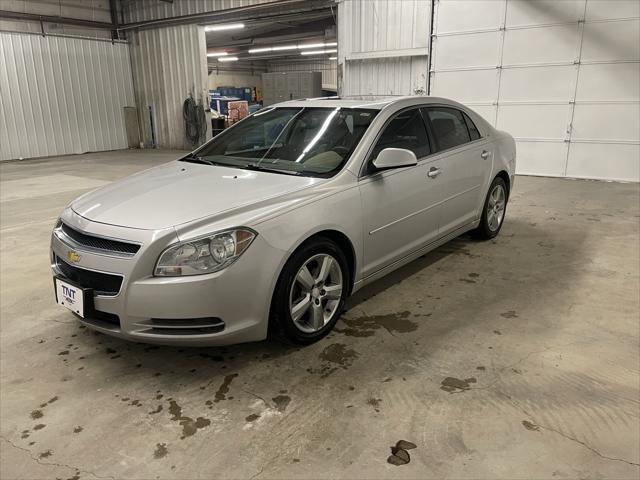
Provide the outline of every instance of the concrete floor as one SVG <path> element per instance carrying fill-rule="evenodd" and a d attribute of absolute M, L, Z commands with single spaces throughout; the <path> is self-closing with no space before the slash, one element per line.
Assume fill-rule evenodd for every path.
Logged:
<path fill-rule="evenodd" d="M 65 204 L 88 189 L 177 156 L 178 152 L 131 151 L 83 155 L 1 165 L 1 478 L 112 478 L 117 479 L 192 478 L 637 478 L 640 474 L 639 238 L 640 198 L 639 185 L 526 177 L 518 177 L 504 229 L 495 241 L 479 243 L 463 236 L 355 295 L 336 331 L 320 343 L 298 350 L 267 342 L 219 349 L 176 349 L 127 343 L 88 331 L 54 303 L 48 258 L 50 228 Z M 401 439 L 416 443 L 409 465 L 388 465 L 389 446 Z"/>

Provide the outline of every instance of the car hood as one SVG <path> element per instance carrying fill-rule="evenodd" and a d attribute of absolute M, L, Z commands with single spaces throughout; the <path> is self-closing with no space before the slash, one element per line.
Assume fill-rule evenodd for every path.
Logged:
<path fill-rule="evenodd" d="M 326 179 L 256 171 L 175 161 L 130 176 L 84 195 L 72 202 L 71 208 L 78 214 L 92 221 L 133 228 L 156 230 L 171 227 L 227 212 L 231 215 L 235 212 L 273 199 L 321 183 Z"/>

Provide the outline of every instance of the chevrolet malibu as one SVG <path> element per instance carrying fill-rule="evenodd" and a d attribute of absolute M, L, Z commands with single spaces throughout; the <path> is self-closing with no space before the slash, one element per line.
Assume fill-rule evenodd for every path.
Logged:
<path fill-rule="evenodd" d="M 495 238 L 502 226 L 515 170 L 515 142 L 509 134 L 496 130 L 474 111 L 452 100 L 430 97 L 406 97 L 383 100 L 317 99 L 284 102 L 255 113 L 181 159 L 138 173 L 78 198 L 65 209 L 52 232 L 51 257 L 56 302 L 73 311 L 82 323 L 103 333 L 134 341 L 187 345 L 222 345 L 261 340 L 272 334 L 293 343 L 308 344 L 326 336 L 338 320 L 348 295 L 468 230 L 481 239 Z"/>

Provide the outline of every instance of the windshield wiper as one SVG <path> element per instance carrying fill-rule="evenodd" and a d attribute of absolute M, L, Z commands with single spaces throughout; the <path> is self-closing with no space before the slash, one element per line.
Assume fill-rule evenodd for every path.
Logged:
<path fill-rule="evenodd" d="M 299 176 L 302 174 L 299 172 L 290 170 L 273 168 L 265 167 L 261 165 L 257 164 L 247 164 L 247 165 L 240 167 L 245 169 L 257 171 L 262 171 L 274 173 L 292 175 Z"/>
<path fill-rule="evenodd" d="M 220 165 L 220 164 L 203 158 L 203 157 L 198 156 L 196 155 L 190 154 L 180 160 L 192 163 L 200 163 L 210 165 Z"/>

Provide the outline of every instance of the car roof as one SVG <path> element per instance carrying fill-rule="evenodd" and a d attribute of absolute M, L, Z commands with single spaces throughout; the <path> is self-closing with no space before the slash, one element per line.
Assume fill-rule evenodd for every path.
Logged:
<path fill-rule="evenodd" d="M 425 96 L 397 96 L 393 97 L 322 97 L 292 100 L 271 105 L 271 107 L 320 107 L 335 108 L 339 107 L 350 108 L 358 108 L 376 110 L 381 110 L 386 107 L 392 105 L 397 104 L 410 106 L 415 104 L 442 103 L 453 105 L 457 103 L 444 98 Z"/>

